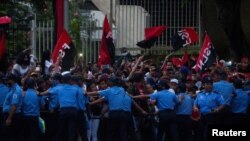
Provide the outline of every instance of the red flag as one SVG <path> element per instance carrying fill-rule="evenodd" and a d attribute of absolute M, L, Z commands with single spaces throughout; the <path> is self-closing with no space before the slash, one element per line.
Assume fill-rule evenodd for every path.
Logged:
<path fill-rule="evenodd" d="M 196 31 L 194 29 L 190 28 L 184 28 L 184 29 L 177 32 L 178 33 L 174 35 L 171 39 L 171 43 L 175 51 L 176 50 L 177 50 L 181 48 L 196 42 L 198 41 L 198 35 Z"/>
<path fill-rule="evenodd" d="M 59 55 L 62 57 L 62 70 L 68 70 L 73 66 L 75 53 L 75 49 L 71 39 L 67 31 L 63 30 L 55 47 L 53 51 L 52 56 L 53 63 L 55 63 L 56 62 Z"/>
<path fill-rule="evenodd" d="M 172 58 L 172 60 L 173 64 L 177 67 L 182 67 L 186 62 L 187 64 L 188 58 L 188 54 L 186 50 L 185 49 L 183 57 L 181 58 L 176 57 Z"/>
<path fill-rule="evenodd" d="M 115 58 L 115 47 L 113 43 L 113 41 L 111 29 L 109 25 L 109 23 L 106 15 L 104 21 L 103 25 L 103 29 L 102 38 L 99 54 L 98 63 L 99 66 L 104 65 L 110 64 L 113 65 Z"/>
<path fill-rule="evenodd" d="M 5 52 L 5 31 L 2 31 L 1 37 L 0 40 L 0 60 L 1 60 Z"/>
<path fill-rule="evenodd" d="M 149 48 L 155 43 L 157 39 L 167 28 L 166 26 L 155 26 L 157 27 L 145 28 L 145 40 L 143 40 L 137 43 L 138 46 L 144 48 Z"/>
<path fill-rule="evenodd" d="M 64 29 L 64 0 L 56 0 L 54 1 L 55 3 L 55 7 L 54 7 L 56 11 L 55 12 L 55 20 L 56 37 L 57 41 L 60 37 L 60 36 Z"/>
<path fill-rule="evenodd" d="M 216 57 L 213 44 L 212 43 L 208 34 L 206 34 L 203 45 L 201 49 L 200 53 L 195 66 L 194 67 L 195 70 L 197 71 L 202 70 L 206 67 L 210 67 L 213 63 L 215 61 Z"/>

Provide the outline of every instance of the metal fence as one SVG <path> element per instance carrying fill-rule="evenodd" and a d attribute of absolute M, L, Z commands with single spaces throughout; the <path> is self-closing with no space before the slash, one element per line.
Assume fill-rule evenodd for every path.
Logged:
<path fill-rule="evenodd" d="M 39 58 L 37 59 L 41 59 L 42 55 L 43 52 L 47 50 L 52 51 L 54 47 L 54 25 L 53 21 L 37 21 L 35 24 L 35 26 L 33 26 L 35 30 L 34 29 L 35 34 L 34 38 L 34 54 Z"/>
<path fill-rule="evenodd" d="M 115 9 L 112 16 L 112 29 L 114 41 L 116 49 L 116 55 L 120 55 L 120 48 L 125 47 L 129 50 L 132 55 L 141 54 L 166 55 L 171 52 L 171 46 L 170 39 L 176 32 L 184 27 L 192 27 L 200 34 L 200 0 L 191 0 L 187 1 L 183 0 L 115 0 Z M 91 24 L 94 22 L 86 22 L 82 23 L 81 28 L 81 44 L 78 50 L 78 56 L 83 58 L 83 62 L 97 62 L 102 34 L 102 22 L 97 21 L 95 25 Z M 34 26 L 35 36 L 34 44 L 35 48 L 35 53 L 38 58 L 41 58 L 42 51 L 48 50 L 52 51 L 54 42 L 53 37 L 54 31 L 53 26 L 53 22 L 36 22 Z M 137 47 L 136 43 L 144 39 L 144 29 L 147 27 L 159 26 L 160 25 L 164 25 L 168 27 L 166 32 L 164 32 L 151 49 L 142 49 Z M 201 42 L 196 43 L 193 47 L 199 47 Z"/>

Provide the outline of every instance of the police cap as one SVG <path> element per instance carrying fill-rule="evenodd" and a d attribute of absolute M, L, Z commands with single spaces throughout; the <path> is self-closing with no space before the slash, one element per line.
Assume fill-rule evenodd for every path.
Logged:
<path fill-rule="evenodd" d="M 213 81 L 211 77 L 212 76 L 205 76 L 202 81 L 204 83 L 213 83 Z"/>

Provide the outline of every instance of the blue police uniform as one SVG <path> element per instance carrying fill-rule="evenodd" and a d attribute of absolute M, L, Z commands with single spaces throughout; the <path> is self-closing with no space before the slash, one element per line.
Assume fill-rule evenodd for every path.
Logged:
<path fill-rule="evenodd" d="M 101 91 L 99 91 L 100 96 L 104 97 L 104 100 L 107 100 L 109 104 L 110 113 L 109 114 L 109 121 L 108 125 L 110 126 L 108 133 L 108 138 L 107 140 L 119 141 L 122 140 L 128 140 L 128 132 L 130 128 L 132 125 L 131 119 L 132 119 L 131 111 L 132 99 L 127 95 L 125 90 L 124 89 L 124 88 L 116 86 L 113 86 L 109 88 Z"/>
<path fill-rule="evenodd" d="M 5 113 L 9 113 L 10 111 L 10 109 L 12 105 L 16 105 L 16 113 L 20 113 L 21 111 L 21 100 L 22 90 L 18 84 L 16 83 L 14 84 L 12 85 L 14 86 L 11 86 L 10 90 L 5 99 L 3 106 L 3 112 Z"/>
<path fill-rule="evenodd" d="M 85 113 L 86 109 L 86 106 L 89 102 L 89 100 L 87 96 L 88 95 L 85 95 L 82 88 L 75 84 L 76 85 L 71 85 L 73 86 L 77 89 L 78 93 L 78 94 L 77 109 L 80 110 L 84 111 Z"/>
<path fill-rule="evenodd" d="M 194 100 L 191 97 L 191 96 L 186 93 L 180 93 L 179 92 L 178 97 L 183 97 L 183 100 L 179 103 L 176 106 L 176 116 L 177 116 L 176 120 L 178 132 L 181 141 L 182 140 L 191 141 L 192 139 L 192 121 L 190 117 L 192 113 L 193 104 Z"/>
<path fill-rule="evenodd" d="M 59 88 L 58 95 L 58 100 L 60 109 L 62 108 L 69 107 L 77 109 L 78 95 L 79 95 L 78 92 L 77 88 L 73 86 L 68 84 L 64 84 L 63 87 L 62 86 L 60 90 Z"/>
<path fill-rule="evenodd" d="M 87 124 L 87 120 L 85 114 L 86 110 L 86 106 L 89 102 L 89 100 L 86 94 L 84 94 L 83 89 L 77 85 L 76 84 L 72 85 L 72 86 L 76 88 L 78 93 L 77 108 L 77 128 L 82 140 L 82 141 L 86 141 L 88 140 L 87 137 L 87 129 L 88 125 Z"/>
<path fill-rule="evenodd" d="M 36 91 L 33 89 L 27 89 L 27 90 L 24 95 L 22 105 L 23 115 L 26 116 L 31 116 L 38 117 L 40 114 L 40 105 L 41 105 L 45 104 L 43 103 L 41 97 L 38 96 Z"/>
<path fill-rule="evenodd" d="M 3 124 L 3 128 L 2 132 L 3 138 L 4 141 L 12 140 L 19 140 L 22 136 L 20 131 L 22 126 L 21 113 L 22 94 L 22 90 L 18 84 L 17 83 L 13 83 L 5 99 L 3 106 L 3 122 L 5 122 L 8 117 L 12 106 L 15 105 L 16 107 L 16 109 L 15 114 L 11 120 L 12 120 L 10 128 L 9 126 L 5 126 L 5 124 Z M 15 134 L 15 136 L 12 135 Z"/>
<path fill-rule="evenodd" d="M 199 108 L 201 115 L 200 125 L 200 129 L 197 133 L 197 134 L 200 138 L 202 140 L 206 141 L 207 139 L 207 135 L 208 125 L 210 124 L 214 124 L 219 122 L 219 116 L 217 113 L 213 113 L 213 109 L 214 110 L 223 105 L 225 105 L 225 103 L 224 99 L 222 95 L 216 92 L 212 91 L 208 92 L 209 91 L 201 91 L 197 96 L 194 102 L 194 105 Z"/>
<path fill-rule="evenodd" d="M 24 140 L 28 140 L 37 141 L 38 139 L 39 131 L 38 133 L 39 129 L 38 123 L 39 124 L 38 118 L 40 115 L 40 104 L 41 106 L 45 103 L 42 102 L 42 97 L 40 97 L 38 96 L 36 91 L 33 89 L 28 88 L 26 92 L 23 95 L 22 101 L 23 100 L 22 104 L 23 116 L 23 128 L 25 132 L 23 134 Z"/>
<path fill-rule="evenodd" d="M 182 96 L 184 97 L 182 101 L 176 106 L 176 114 L 179 115 L 191 115 L 192 113 L 192 108 L 194 100 L 191 98 L 191 96 L 186 93 L 179 93 L 178 96 Z"/>
<path fill-rule="evenodd" d="M 10 90 L 11 89 L 4 84 L 0 83 L 0 105 L 1 111 L 2 113 L 3 104 L 7 95 Z"/>
<path fill-rule="evenodd" d="M 58 108 L 59 106 L 58 98 L 58 94 L 59 90 L 63 88 L 63 84 L 56 84 L 55 86 L 48 89 L 49 94 L 50 92 L 49 99 L 49 110 L 52 111 Z"/>
<path fill-rule="evenodd" d="M 157 106 L 159 110 L 159 111 L 168 110 L 174 110 L 175 105 L 179 102 L 177 96 L 173 93 L 172 93 L 167 90 L 163 90 L 161 91 L 160 91 L 151 95 L 150 94 L 150 99 L 152 100 L 156 100 L 157 102 Z"/>
<path fill-rule="evenodd" d="M 248 95 L 241 89 L 236 89 L 235 91 L 235 95 L 233 97 L 231 102 L 232 116 L 232 122 L 236 124 L 246 124 L 247 122 L 247 118 L 248 102 Z"/>
<path fill-rule="evenodd" d="M 169 132 L 168 133 L 174 141 L 178 140 L 178 136 L 176 122 L 176 115 L 174 109 L 176 105 L 179 101 L 176 95 L 166 89 L 165 89 L 150 95 L 150 100 L 155 100 L 157 104 L 157 106 L 159 110 L 159 124 L 158 129 L 157 140 L 161 141 L 165 132 Z M 167 136 L 166 138 L 168 138 Z"/>
<path fill-rule="evenodd" d="M 68 82 L 68 81 L 70 78 L 70 76 L 66 76 L 67 82 L 67 83 L 63 84 L 63 87 L 60 88 L 57 93 L 59 105 L 59 111 L 58 130 L 56 137 L 56 140 L 59 141 L 63 140 L 64 135 L 66 132 L 67 139 L 70 140 L 75 140 L 76 138 L 76 133 L 77 127 L 76 123 L 77 117 L 77 104 L 79 99 L 78 98 L 80 94 L 78 92 L 77 88 L 73 86 L 68 84 Z"/>
<path fill-rule="evenodd" d="M 107 100 L 109 104 L 109 110 L 112 111 L 120 110 L 125 111 L 131 112 L 132 98 L 127 95 L 125 91 L 122 87 L 115 86 L 101 91 L 99 91 L 100 96 L 104 97 L 104 100 Z"/>
<path fill-rule="evenodd" d="M 2 119 L 3 115 L 3 104 L 7 95 L 10 90 L 10 88 L 5 85 L 6 84 L 0 83 L 0 124 L 1 126 L 3 122 L 2 120 L 4 119 Z M 0 140 L 2 137 L 1 138 L 2 133 L 0 128 L 0 130 Z M 3 127 L 0 126 L 1 129 Z"/>
<path fill-rule="evenodd" d="M 196 98 L 194 102 L 194 105 L 198 107 L 199 108 L 202 115 L 206 115 L 211 113 L 214 109 L 218 108 L 220 105 L 224 105 L 225 103 L 224 99 L 223 99 L 222 95 L 215 92 L 209 92 L 203 91 L 199 93 Z"/>
<path fill-rule="evenodd" d="M 218 82 L 214 82 L 213 85 L 213 91 L 215 91 L 222 95 L 225 101 L 225 104 L 229 106 L 232 98 L 232 95 L 235 89 L 233 85 L 233 84 L 230 83 L 226 81 L 222 80 Z"/>

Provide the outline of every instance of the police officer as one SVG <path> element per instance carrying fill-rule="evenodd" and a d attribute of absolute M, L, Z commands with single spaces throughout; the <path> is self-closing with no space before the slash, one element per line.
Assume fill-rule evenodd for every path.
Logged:
<path fill-rule="evenodd" d="M 178 137 L 176 125 L 176 115 L 174 109 L 174 108 L 179 101 L 179 100 L 175 94 L 169 91 L 168 90 L 169 86 L 168 86 L 166 81 L 164 80 L 160 80 L 158 83 L 158 92 L 155 93 L 150 96 L 150 102 L 153 104 L 157 104 L 157 106 L 159 110 L 159 123 L 158 130 L 157 141 L 162 141 L 164 133 L 167 132 L 166 137 L 172 139 L 173 141 L 177 141 L 178 139 Z"/>
<path fill-rule="evenodd" d="M 59 109 L 58 94 L 59 91 L 63 86 L 62 82 L 61 84 L 62 75 L 59 73 L 54 73 L 50 79 L 51 86 L 47 91 L 39 93 L 39 95 L 46 95 L 48 94 L 47 98 L 48 98 L 49 103 L 48 110 L 49 108 L 49 113 L 44 113 L 41 115 L 45 121 L 47 126 L 46 127 L 45 140 L 54 140 L 55 138 L 58 127 L 57 128 L 58 122 L 58 107 Z"/>
<path fill-rule="evenodd" d="M 178 133 L 181 141 L 187 140 L 185 141 L 191 141 L 192 139 L 192 122 L 190 117 L 191 117 L 192 112 L 193 100 L 190 95 L 186 92 L 186 85 L 183 83 L 179 83 L 178 86 L 178 91 L 177 95 L 181 100 L 181 102 L 177 104 L 176 108 L 177 122 Z"/>
<path fill-rule="evenodd" d="M 248 100 L 248 96 L 246 92 L 244 91 L 243 90 L 243 84 L 242 80 L 238 79 L 234 79 L 233 82 L 235 89 L 236 89 L 231 102 L 232 114 L 232 123 L 239 124 L 246 124 L 247 122 L 247 118 Z"/>
<path fill-rule="evenodd" d="M 207 127 L 209 124 L 213 124 L 218 123 L 218 112 L 219 112 L 224 108 L 225 104 L 225 103 L 224 99 L 222 95 L 218 93 L 213 91 L 213 81 L 211 77 L 210 76 L 206 76 L 203 80 L 204 90 L 199 93 L 198 94 L 194 102 L 194 106 L 193 107 L 194 111 L 200 111 L 201 115 L 201 124 L 200 129 L 201 127 L 200 139 L 206 141 L 207 139 Z"/>
<path fill-rule="evenodd" d="M 78 96 L 77 111 L 77 128 L 78 132 L 80 135 L 82 141 L 86 141 L 88 140 L 87 137 L 87 120 L 85 116 L 86 110 L 86 105 L 87 105 L 89 101 L 87 95 L 86 95 L 81 87 L 82 82 L 80 76 L 74 75 L 73 75 L 71 79 L 71 84 L 76 88 L 78 92 Z"/>
<path fill-rule="evenodd" d="M 2 120 L 3 113 L 2 109 L 3 111 L 3 104 L 7 95 L 10 90 L 10 88 L 6 86 L 4 82 L 5 80 L 6 79 L 4 74 L 2 73 L 0 73 L 0 138 L 0 140 L 2 136 L 1 135 L 2 135 L 1 130 L 2 125 L 4 124 Z"/>
<path fill-rule="evenodd" d="M 3 105 L 3 141 L 16 141 L 21 139 L 21 100 L 22 90 L 21 88 L 16 82 L 17 77 L 13 74 L 8 74 L 7 77 L 7 83 L 10 88 L 10 91 L 8 92 Z"/>
<path fill-rule="evenodd" d="M 36 84 L 33 78 L 27 78 L 25 82 L 26 88 L 27 86 L 27 91 L 22 93 L 22 101 L 23 119 L 23 131 L 24 140 L 27 141 L 37 141 L 38 139 L 39 131 L 38 120 L 40 113 L 40 105 L 43 105 L 42 98 L 37 95 L 37 91 L 35 89 L 35 84 Z"/>
<path fill-rule="evenodd" d="M 99 95 L 104 98 L 101 100 L 105 100 L 108 101 L 109 105 L 109 111 L 110 109 L 109 116 L 108 131 L 109 135 L 107 140 L 111 141 L 128 141 L 128 135 L 129 135 L 128 131 L 131 126 L 131 107 L 133 103 L 132 98 L 128 95 L 127 94 L 123 87 L 119 86 L 121 84 L 119 79 L 113 76 L 108 80 L 108 86 L 110 86 L 110 87 L 104 90 L 93 92 L 87 92 L 88 95 L 94 95 L 99 94 Z M 146 112 L 141 109 L 140 108 L 141 112 Z"/>
<path fill-rule="evenodd" d="M 68 141 L 75 141 L 76 139 L 76 131 L 77 109 L 77 103 L 80 101 L 79 97 L 84 95 L 81 94 L 83 93 L 79 93 L 77 88 L 74 86 L 70 85 L 71 75 L 69 72 L 65 72 L 63 73 L 62 74 L 62 80 L 63 86 L 58 92 L 59 112 L 58 126 L 58 130 L 56 136 L 56 141 L 61 141 L 64 139 L 66 139 Z"/>
<path fill-rule="evenodd" d="M 225 124 L 230 124 L 231 122 L 231 108 L 230 104 L 232 99 L 232 94 L 233 94 L 235 89 L 232 83 L 229 83 L 227 80 L 227 73 L 224 71 L 219 69 L 215 69 L 212 73 L 212 74 L 214 81 L 213 86 L 213 90 L 217 92 L 222 95 L 225 101 L 225 106 L 220 113 L 218 119 L 219 117 L 220 122 L 224 123 Z"/>

